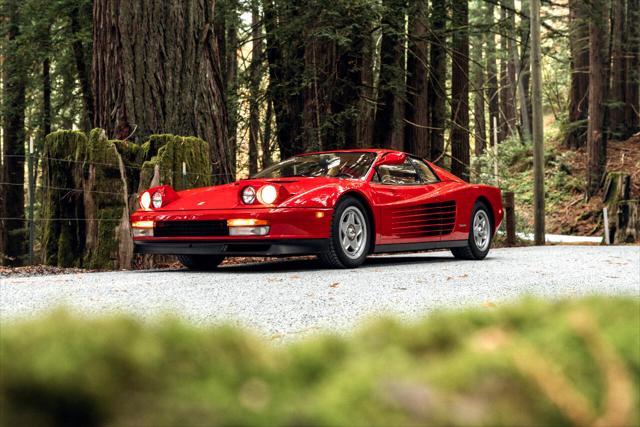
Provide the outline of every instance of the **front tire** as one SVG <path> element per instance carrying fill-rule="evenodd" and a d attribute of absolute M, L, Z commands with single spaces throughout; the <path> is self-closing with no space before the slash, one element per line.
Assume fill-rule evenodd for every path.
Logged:
<path fill-rule="evenodd" d="M 468 241 L 468 245 L 464 247 L 450 249 L 454 256 L 459 259 L 472 260 L 481 260 L 485 258 L 490 250 L 493 236 L 493 228 L 490 211 L 486 204 L 482 202 L 477 202 L 474 206 L 470 221 L 470 229 Z"/>
<path fill-rule="evenodd" d="M 190 270 L 201 271 L 211 271 L 216 270 L 219 265 L 221 264 L 225 257 L 220 255 L 181 255 L 177 257 L 180 263 L 184 266 Z"/>
<path fill-rule="evenodd" d="M 369 252 L 372 232 L 367 211 L 362 203 L 358 199 L 351 197 L 344 197 L 335 207 L 331 225 L 331 231 L 329 239 L 329 248 L 327 252 L 318 255 L 319 259 L 327 266 L 331 268 L 354 268 L 363 264 Z"/>

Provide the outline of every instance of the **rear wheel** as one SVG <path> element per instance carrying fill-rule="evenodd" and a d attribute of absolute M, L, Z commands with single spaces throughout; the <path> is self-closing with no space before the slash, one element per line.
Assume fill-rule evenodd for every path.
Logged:
<path fill-rule="evenodd" d="M 492 241 L 492 225 L 490 212 L 485 203 L 477 202 L 474 207 L 470 222 L 471 228 L 467 246 L 459 248 L 452 248 L 451 250 L 455 258 L 471 260 L 480 260 L 486 257 L 490 249 Z"/>
<path fill-rule="evenodd" d="M 344 197 L 337 205 L 334 211 L 331 227 L 331 234 L 329 240 L 329 251 L 319 255 L 319 259 L 327 266 L 333 268 L 352 268 L 360 266 L 365 260 L 369 252 L 370 246 L 370 235 L 371 231 L 370 222 L 365 208 L 361 202 L 355 198 L 351 197 Z"/>
<path fill-rule="evenodd" d="M 214 270 L 221 264 L 225 257 L 220 255 L 181 255 L 177 257 L 181 264 L 190 270 L 203 271 L 210 271 Z"/>

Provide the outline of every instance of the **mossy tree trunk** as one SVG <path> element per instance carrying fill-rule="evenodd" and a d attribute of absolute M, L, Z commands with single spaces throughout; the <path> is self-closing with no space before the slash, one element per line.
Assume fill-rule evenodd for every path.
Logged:
<path fill-rule="evenodd" d="M 214 1 L 205 2 L 194 0 L 140 1 L 123 6 L 119 0 L 96 0 L 94 4 L 93 84 L 95 100 L 95 125 L 104 129 L 110 138 L 125 139 L 135 131 L 133 139 L 139 142 L 153 133 L 171 133 L 198 136 L 210 145 L 211 170 L 217 183 L 232 180 L 231 154 L 227 139 L 227 117 L 218 46 L 214 31 Z"/>
<path fill-rule="evenodd" d="M 44 264 L 64 267 L 81 266 L 85 243 L 85 226 L 87 222 L 85 217 L 81 175 L 81 163 L 86 143 L 86 137 L 82 132 L 72 131 L 59 131 L 48 135 L 45 140 L 42 164 L 43 169 L 42 180 L 43 194 L 41 211 L 42 223 L 42 260 Z"/>

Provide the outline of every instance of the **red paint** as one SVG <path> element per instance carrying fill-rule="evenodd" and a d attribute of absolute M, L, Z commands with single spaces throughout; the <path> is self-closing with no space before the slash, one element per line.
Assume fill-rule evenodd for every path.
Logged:
<path fill-rule="evenodd" d="M 131 221 L 152 220 L 156 221 L 185 220 L 224 220 L 236 218 L 252 218 L 269 220 L 271 228 L 270 233 L 263 237 L 224 237 L 230 241 L 273 239 L 303 239 L 328 238 L 333 209 L 339 199 L 348 194 L 359 196 L 367 203 L 373 215 L 377 244 L 411 243 L 444 240 L 464 240 L 468 238 L 471 210 L 478 200 L 483 199 L 489 204 L 493 214 L 495 231 L 503 219 L 503 210 L 500 190 L 496 187 L 467 183 L 448 172 L 427 162 L 441 181 L 435 183 L 410 185 L 388 185 L 372 182 L 375 166 L 361 180 L 323 177 L 319 178 L 303 177 L 271 179 L 248 179 L 225 185 L 176 192 L 165 186 L 152 189 L 151 194 L 159 188 L 172 199 L 160 208 L 146 211 L 141 209 L 131 214 Z M 248 186 L 254 187 L 256 191 L 265 184 L 274 185 L 278 191 L 278 199 L 274 206 L 265 206 L 256 201 L 253 205 L 245 205 L 241 199 L 241 191 Z M 421 230 L 416 224 L 431 224 L 450 219 L 450 208 L 441 209 L 437 206 L 449 206 L 455 204 L 454 223 L 450 232 L 444 235 L 425 235 L 434 232 L 435 228 Z M 379 156 L 373 164 L 399 164 L 406 154 L 394 151 L 370 149 L 366 150 L 341 150 L 337 151 L 374 152 Z M 175 240 L 207 240 L 206 237 L 181 237 L 177 238 L 136 238 L 136 240 L 168 241 Z M 419 214 L 422 208 L 434 214 Z M 388 163 L 382 156 L 391 156 Z M 317 212 L 323 212 L 324 216 L 318 218 Z"/>

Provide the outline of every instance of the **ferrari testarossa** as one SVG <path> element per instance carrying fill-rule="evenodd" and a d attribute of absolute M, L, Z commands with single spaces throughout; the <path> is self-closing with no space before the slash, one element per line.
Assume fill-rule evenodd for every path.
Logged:
<path fill-rule="evenodd" d="M 494 234 L 504 217 L 500 189 L 491 186 L 470 184 L 431 163 L 402 152 L 379 149 L 360 149 L 302 154 L 269 167 L 252 177 L 229 184 L 175 192 L 169 185 L 152 188 L 140 195 L 140 209 L 131 215 L 132 232 L 136 251 L 140 253 L 177 255 L 182 264 L 191 269 L 209 270 L 217 267 L 225 257 L 244 256 L 276 256 L 317 255 L 324 263 L 333 268 L 353 268 L 361 265 L 369 254 L 414 251 L 449 248 L 457 259 L 483 260 L 489 251 Z"/>

